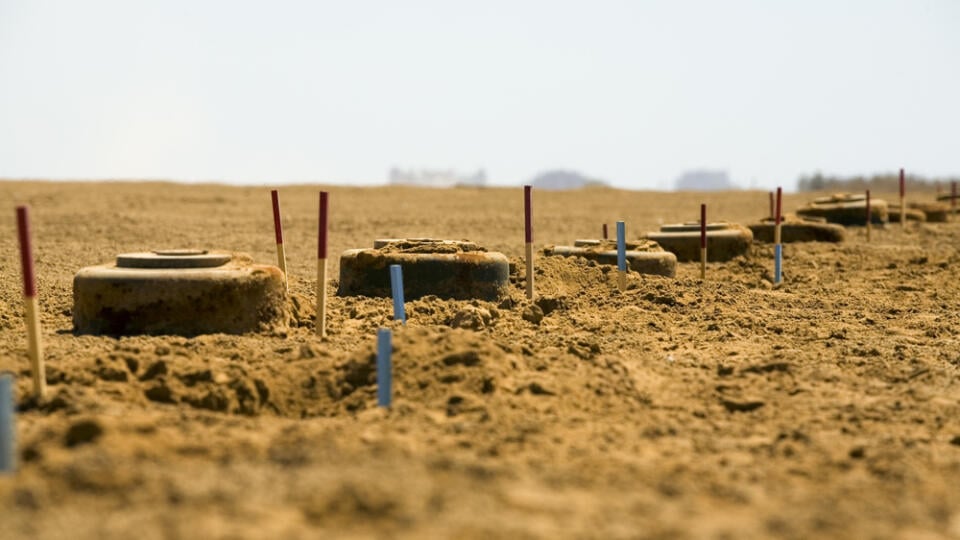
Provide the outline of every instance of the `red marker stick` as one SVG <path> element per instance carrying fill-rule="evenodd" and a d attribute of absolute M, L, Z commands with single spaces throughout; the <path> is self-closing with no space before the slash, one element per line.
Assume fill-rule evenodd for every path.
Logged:
<path fill-rule="evenodd" d="M 278 265 L 284 275 L 284 279 L 285 289 L 289 292 L 284 246 L 280 211 L 278 190 L 271 190 L 271 194 L 277 253 Z"/>
<path fill-rule="evenodd" d="M 318 233 L 318 264 L 317 299 L 316 332 L 318 336 L 325 337 L 326 333 L 327 277 L 327 256 L 328 252 L 327 248 L 328 232 L 328 192 L 320 192 L 319 200 Z"/>
<path fill-rule="evenodd" d="M 906 227 L 905 200 L 905 173 L 903 168 L 900 168 L 899 175 L 899 185 L 900 207 L 900 220 L 902 227 Z"/>
<path fill-rule="evenodd" d="M 602 226 L 602 237 L 605 241 L 606 240 L 608 239 L 608 228 L 606 223 L 605 222 Z"/>
<path fill-rule="evenodd" d="M 28 207 L 18 205 L 16 212 L 24 293 L 25 321 L 28 345 L 28 355 L 31 362 L 35 396 L 39 399 L 43 399 L 46 394 L 46 381 L 40 330 L 39 309 L 30 231 Z"/>
<path fill-rule="evenodd" d="M 701 203 L 700 212 L 700 231 L 701 265 L 701 280 L 705 280 L 707 256 L 707 236 L 706 213 L 706 205 Z"/>
<path fill-rule="evenodd" d="M 872 221 L 871 208 L 871 196 L 869 188 L 866 192 L 866 236 L 867 242 L 870 242 L 871 238 Z"/>
<path fill-rule="evenodd" d="M 531 301 L 534 297 L 533 247 L 532 207 L 532 186 L 526 185 L 524 189 L 525 234 L 526 264 L 526 295 Z"/>
<path fill-rule="evenodd" d="M 775 196 L 772 190 L 769 194 L 769 215 L 770 219 L 774 219 L 775 215 Z"/>

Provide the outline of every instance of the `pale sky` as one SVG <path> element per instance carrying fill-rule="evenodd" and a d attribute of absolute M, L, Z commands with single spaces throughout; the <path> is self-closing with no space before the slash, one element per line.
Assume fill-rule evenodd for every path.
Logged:
<path fill-rule="evenodd" d="M 483 166 L 494 184 L 518 184 L 547 169 L 568 167 L 628 188 L 668 188 L 685 169 L 723 168 L 743 187 L 793 186 L 800 173 L 854 174 L 906 170 L 929 176 L 960 175 L 960 0 L 559 1 L 351 0 L 326 1 L 106 0 L 0 0 L 0 178 L 165 179 L 243 183 L 384 183 L 389 167 L 475 170 Z"/>

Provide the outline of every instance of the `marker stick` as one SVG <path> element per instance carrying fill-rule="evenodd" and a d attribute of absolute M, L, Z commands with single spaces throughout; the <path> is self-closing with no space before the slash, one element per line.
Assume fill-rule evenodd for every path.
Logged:
<path fill-rule="evenodd" d="M 608 239 L 608 228 L 606 223 L 605 222 L 602 226 L 602 237 L 605 241 L 606 240 Z"/>
<path fill-rule="evenodd" d="M 866 238 L 867 242 L 871 241 L 872 220 L 871 209 L 871 196 L 869 188 L 866 192 Z"/>
<path fill-rule="evenodd" d="M 377 353 L 376 368 L 377 390 L 378 406 L 383 407 L 390 407 L 392 399 L 392 364 L 391 360 L 392 348 L 392 339 L 391 330 L 387 328 L 379 328 L 377 334 Z"/>
<path fill-rule="evenodd" d="M 394 319 L 399 321 L 405 325 L 405 315 L 404 294 L 402 272 L 401 266 L 397 264 L 393 264 L 389 267 L 394 310 Z"/>
<path fill-rule="evenodd" d="M 16 467 L 15 421 L 14 392 L 14 377 L 8 373 L 2 373 L 0 377 L 0 474 L 14 472 Z"/>
<path fill-rule="evenodd" d="M 899 176 L 899 185 L 900 207 L 900 221 L 902 227 L 906 227 L 905 200 L 905 176 L 904 169 L 900 167 Z"/>
<path fill-rule="evenodd" d="M 327 285 L 327 264 L 328 248 L 327 244 L 328 220 L 328 193 L 321 191 L 319 199 L 318 254 L 317 295 L 316 334 L 321 337 L 326 337 Z"/>
<path fill-rule="evenodd" d="M 625 222 L 621 221 L 616 222 L 617 234 L 617 250 L 618 272 L 618 286 L 621 291 L 626 289 L 626 257 L 625 234 Z"/>
<path fill-rule="evenodd" d="M 279 199 L 277 190 L 271 190 L 271 193 L 277 252 L 278 265 L 284 276 L 285 291 L 289 292 L 287 274 L 285 253 L 284 249 L 282 229 L 280 213 Z"/>
<path fill-rule="evenodd" d="M 701 280 L 705 280 L 707 256 L 707 242 L 706 219 L 706 205 L 701 203 L 700 214 L 700 248 L 701 254 Z"/>
<path fill-rule="evenodd" d="M 28 207 L 19 205 L 16 209 L 24 293 L 25 318 L 28 344 L 28 355 L 31 362 L 35 395 L 40 399 L 46 398 L 46 383 L 42 344 L 40 332 L 39 308 L 32 251 Z"/>
<path fill-rule="evenodd" d="M 775 215 L 775 195 L 773 191 L 769 191 L 769 215 L 770 219 L 774 219 Z"/>
<path fill-rule="evenodd" d="M 526 185 L 524 189 L 525 234 L 526 264 L 526 294 L 528 299 L 532 300 L 534 297 L 534 283 L 533 260 L 534 253 L 533 246 L 532 207 L 532 203 L 531 199 L 532 193 L 532 186 Z"/>
<path fill-rule="evenodd" d="M 782 210 L 782 188 L 778 187 L 776 193 L 774 241 L 775 239 L 775 261 L 774 284 L 779 285 L 782 280 L 782 255 L 781 232 Z"/>

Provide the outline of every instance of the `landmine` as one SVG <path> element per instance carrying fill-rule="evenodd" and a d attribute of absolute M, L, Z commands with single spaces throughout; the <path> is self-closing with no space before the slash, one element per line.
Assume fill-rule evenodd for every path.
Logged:
<path fill-rule="evenodd" d="M 340 279 L 338 295 L 351 296 L 391 297 L 390 265 L 397 264 L 402 267 L 404 295 L 408 301 L 430 295 L 448 299 L 470 299 L 497 300 L 507 294 L 509 285 L 509 261 L 503 253 L 489 252 L 471 241 L 458 241 L 423 238 L 374 240 L 374 249 L 353 249 L 343 252 L 340 261 Z"/>
<path fill-rule="evenodd" d="M 666 251 L 655 242 L 647 240 L 626 241 L 626 261 L 629 269 L 642 274 L 656 275 L 668 277 L 676 277 L 676 271 L 677 257 L 672 253 Z M 581 257 L 603 264 L 614 266 L 618 265 L 617 242 L 612 240 L 575 240 L 574 246 L 549 246 L 544 249 L 544 255 L 549 256 Z"/>
<path fill-rule="evenodd" d="M 913 209 L 918 210 L 924 213 L 927 222 L 937 222 L 942 223 L 948 221 L 951 210 L 950 205 L 937 202 L 909 202 L 907 205 L 908 209 Z M 949 194 L 946 200 L 949 200 Z"/>
<path fill-rule="evenodd" d="M 904 212 L 905 221 L 927 222 L 927 216 L 925 212 L 913 207 L 909 202 Z M 900 219 L 900 205 L 898 204 L 888 205 L 889 218 L 889 222 L 894 223 L 899 223 Z"/>
<path fill-rule="evenodd" d="M 80 334 L 127 335 L 150 334 L 194 335 L 216 333 L 239 334 L 285 328 L 287 319 L 286 298 L 283 274 L 278 267 L 253 264 L 247 255 L 197 250 L 160 250 L 149 252 L 118 255 L 115 262 L 83 268 L 74 276 L 74 331 Z"/>
<path fill-rule="evenodd" d="M 793 215 L 785 215 L 781 222 L 781 243 L 808 242 L 842 242 L 845 238 L 845 229 L 839 225 L 827 223 L 824 218 L 804 218 Z M 760 223 L 748 225 L 756 242 L 773 243 L 775 239 L 775 218 L 763 218 Z"/>
<path fill-rule="evenodd" d="M 708 262 L 723 262 L 728 261 L 738 256 L 748 254 L 753 238 L 752 231 L 740 225 L 723 222 L 706 224 L 707 248 Z M 689 222 L 688 223 L 663 225 L 659 232 L 646 233 L 645 238 L 654 241 L 664 249 L 674 254 L 679 262 L 700 261 L 700 222 Z"/>
<path fill-rule="evenodd" d="M 797 216 L 804 218 L 824 218 L 828 222 L 846 226 L 853 225 L 866 226 L 866 195 L 860 194 L 837 193 L 830 196 L 817 198 L 810 203 L 796 211 Z M 887 224 L 889 215 L 887 202 L 881 199 L 871 199 L 871 222 L 877 224 Z"/>

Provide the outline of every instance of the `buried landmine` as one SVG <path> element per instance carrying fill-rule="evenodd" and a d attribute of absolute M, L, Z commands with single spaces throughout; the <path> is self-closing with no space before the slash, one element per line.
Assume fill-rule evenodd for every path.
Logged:
<path fill-rule="evenodd" d="M 804 218 L 824 218 L 827 222 L 846 226 L 853 225 L 865 226 L 867 221 L 866 215 L 867 207 L 867 197 L 861 194 L 837 193 L 830 196 L 817 198 L 795 211 L 798 216 Z M 889 206 L 886 201 L 879 199 L 871 199 L 870 204 L 870 221 L 874 224 L 886 224 L 889 220 Z"/>
<path fill-rule="evenodd" d="M 283 273 L 274 266 L 253 264 L 248 256 L 227 253 L 196 250 L 159 251 L 118 255 L 115 262 L 83 268 L 75 275 L 73 283 L 73 319 L 75 333 L 82 334 L 123 335 L 154 334 L 194 335 L 216 333 L 238 334 L 284 328 L 287 320 L 286 297 Z"/>
<path fill-rule="evenodd" d="M 628 269 L 643 274 L 656 275 L 668 277 L 676 277 L 677 256 L 667 251 L 655 242 L 648 240 L 636 240 L 625 242 L 626 251 L 625 256 Z M 612 240 L 575 240 L 574 246 L 549 246 L 544 249 L 544 255 L 549 256 L 580 257 L 600 263 L 614 266 L 618 264 L 617 242 Z"/>
<path fill-rule="evenodd" d="M 749 229 L 741 225 L 723 222 L 706 223 L 707 258 L 708 262 L 725 262 L 739 256 L 748 254 L 753 240 L 753 234 Z M 659 232 L 650 232 L 645 235 L 646 239 L 656 242 L 664 249 L 674 254 L 678 262 L 688 262 L 699 261 L 701 256 L 700 240 L 701 236 L 701 226 L 699 222 L 663 225 Z"/>
<path fill-rule="evenodd" d="M 374 249 L 353 249 L 343 252 L 340 261 L 340 278 L 338 296 L 390 297 L 392 293 L 389 269 L 391 265 L 400 265 L 403 270 L 403 289 L 405 299 L 415 299 L 430 295 L 446 299 L 466 299 L 497 300 L 507 295 L 509 286 L 509 260 L 501 253 L 487 251 L 473 242 L 418 238 L 414 239 L 381 239 L 374 241 Z"/>
<path fill-rule="evenodd" d="M 780 224 L 781 232 L 780 241 L 784 243 L 807 242 L 844 242 L 846 235 L 845 229 L 841 226 L 829 223 L 823 218 L 801 217 L 788 215 L 783 217 Z M 774 243 L 776 223 L 774 218 L 765 218 L 759 223 L 748 225 L 756 242 Z"/>

